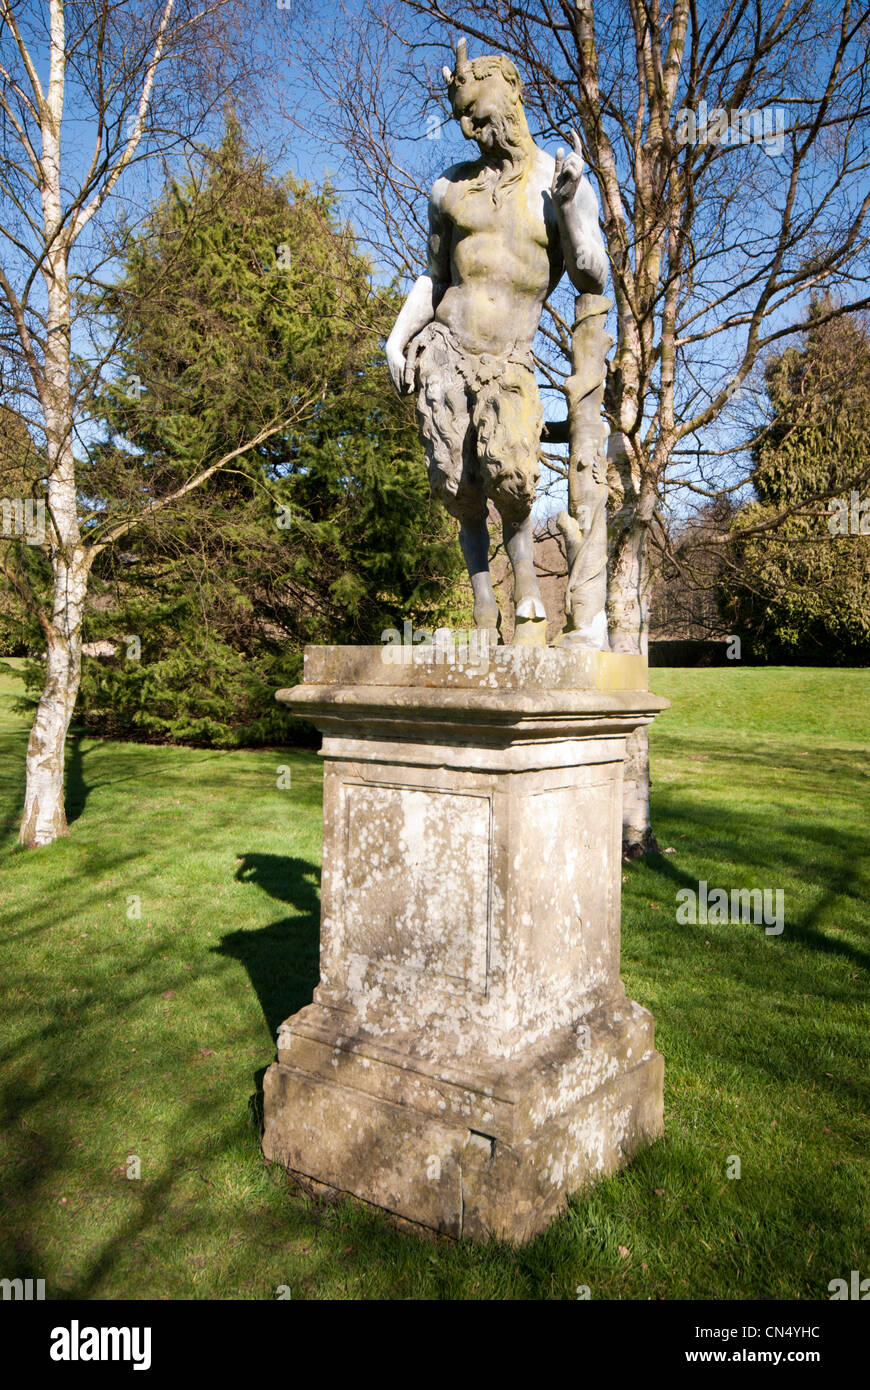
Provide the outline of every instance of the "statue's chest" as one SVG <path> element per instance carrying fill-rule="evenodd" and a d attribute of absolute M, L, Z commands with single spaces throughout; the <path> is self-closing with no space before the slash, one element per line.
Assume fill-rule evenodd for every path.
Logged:
<path fill-rule="evenodd" d="M 503 238 L 517 247 L 547 247 L 548 237 L 544 191 L 525 178 L 512 185 L 508 182 L 497 188 L 494 182 L 489 182 L 483 187 L 467 185 L 457 191 L 450 200 L 447 209 L 459 237 L 487 234 Z M 497 203 L 493 202 L 495 188 Z"/>

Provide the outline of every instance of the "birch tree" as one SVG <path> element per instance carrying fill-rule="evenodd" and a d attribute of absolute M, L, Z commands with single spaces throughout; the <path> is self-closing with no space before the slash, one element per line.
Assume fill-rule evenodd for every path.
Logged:
<path fill-rule="evenodd" d="M 455 38 L 466 36 L 470 53 L 503 52 L 513 59 L 524 80 L 523 100 L 537 141 L 566 145 L 572 125 L 581 132 L 588 168 L 597 184 L 611 269 L 615 345 L 604 401 L 610 427 L 608 616 L 613 650 L 647 652 L 650 597 L 650 540 L 665 537 L 669 511 L 739 495 L 750 475 L 735 463 L 733 441 L 712 439 L 711 428 L 728 420 L 756 365 L 803 324 L 809 294 L 823 286 L 831 292 L 830 318 L 864 307 L 868 301 L 868 114 L 870 110 L 870 9 L 850 0 L 602 0 L 478 0 L 473 6 L 451 0 L 374 0 L 362 14 L 344 13 L 309 65 L 329 112 L 328 130 L 345 147 L 345 173 L 361 213 L 385 260 L 415 274 L 425 242 L 425 192 L 432 161 L 449 162 L 431 138 L 450 117 L 436 77 Z M 630 857 L 656 847 L 650 823 L 648 746 L 644 730 L 628 742 L 623 844 Z M 542 327 L 539 364 L 550 385 L 559 386 L 570 347 L 570 307 L 551 302 L 550 328 Z M 791 515 L 787 504 L 760 525 L 772 528 Z"/>
<path fill-rule="evenodd" d="M 79 515 L 76 443 L 87 450 L 81 411 L 111 356 L 111 344 L 89 354 L 85 346 L 87 297 L 106 274 L 137 210 L 129 190 L 141 191 L 152 165 L 163 169 L 188 152 L 231 93 L 236 104 L 261 100 L 271 71 L 265 53 L 255 51 L 254 37 L 275 9 L 234 0 L 122 0 L 47 0 L 39 5 L 0 0 L 0 219 L 0 333 L 6 389 L 38 437 L 45 461 L 46 553 L 51 569 L 51 602 L 36 609 L 45 642 L 45 682 L 29 738 L 20 843 L 30 847 L 46 845 L 67 832 L 63 793 L 65 742 L 80 682 L 82 621 L 91 567 L 97 554 L 138 523 L 133 514 L 104 529 L 98 543 L 89 543 Z M 202 458 L 171 494 L 146 498 L 147 512 L 169 505 L 302 414 L 317 390 L 297 395 L 283 418 L 264 419 L 256 433 L 217 458 Z M 25 594 L 6 554 L 4 568 L 20 595 Z"/>

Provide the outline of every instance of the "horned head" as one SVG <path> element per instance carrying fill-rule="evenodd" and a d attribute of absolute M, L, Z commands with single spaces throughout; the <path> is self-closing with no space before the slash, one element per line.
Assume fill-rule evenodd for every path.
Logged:
<path fill-rule="evenodd" d="M 447 86 L 450 99 L 453 104 L 456 91 L 467 81 L 482 80 L 497 71 L 512 89 L 516 100 L 521 100 L 522 83 L 514 63 L 504 55 L 485 55 L 471 61 L 467 55 L 467 42 L 465 38 L 459 38 L 456 44 L 455 66 L 452 72 L 446 65 L 442 67 L 442 73 Z"/>

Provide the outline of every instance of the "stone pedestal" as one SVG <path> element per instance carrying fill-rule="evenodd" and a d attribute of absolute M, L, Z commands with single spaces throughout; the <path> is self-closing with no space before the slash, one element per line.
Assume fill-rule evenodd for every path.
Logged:
<path fill-rule="evenodd" d="M 309 647 L 303 685 L 277 696 L 323 731 L 324 778 L 321 979 L 313 1000 L 278 1030 L 278 1061 L 266 1072 L 264 1153 L 288 1168 L 454 1236 L 529 1238 L 556 1214 L 567 1195 L 619 1166 L 662 1131 L 663 1060 L 653 1045 L 653 1016 L 626 996 L 619 976 L 622 775 L 626 736 L 668 705 L 648 692 L 644 658 L 586 650 L 499 647 L 476 663 L 434 647 L 378 648 Z"/>

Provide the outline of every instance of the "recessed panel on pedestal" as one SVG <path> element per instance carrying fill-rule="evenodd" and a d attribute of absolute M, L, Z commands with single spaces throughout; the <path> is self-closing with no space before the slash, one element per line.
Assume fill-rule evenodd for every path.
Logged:
<path fill-rule="evenodd" d="M 612 768 L 577 770 L 573 784 L 540 790 L 518 799 L 512 840 L 522 858 L 513 877 L 517 923 L 518 965 L 534 992 L 544 991 L 551 1002 L 577 994 L 578 984 L 587 992 L 602 995 L 617 984 L 619 965 L 618 903 L 614 903 L 615 817 L 619 810 L 619 781 Z"/>
<path fill-rule="evenodd" d="M 486 989 L 489 932 L 491 803 L 489 796 L 454 793 L 402 785 L 347 783 L 343 785 L 346 870 L 341 911 L 347 949 L 375 964 L 437 977 L 441 982 L 483 994 Z"/>

